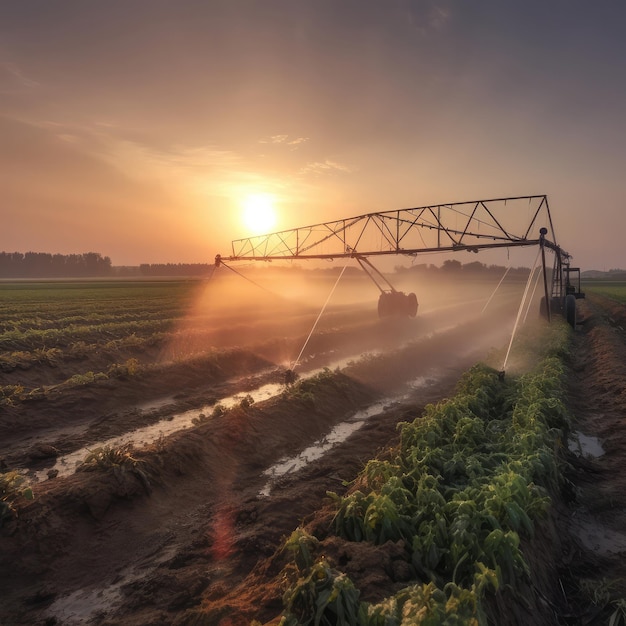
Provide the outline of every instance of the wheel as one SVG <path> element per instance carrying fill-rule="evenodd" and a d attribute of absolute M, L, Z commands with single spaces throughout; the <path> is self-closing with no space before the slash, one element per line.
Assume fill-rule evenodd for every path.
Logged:
<path fill-rule="evenodd" d="M 413 293 L 407 295 L 402 292 L 393 291 L 391 292 L 385 292 L 381 293 L 378 303 L 378 314 L 380 318 L 393 316 L 400 317 L 415 317 L 417 312 L 418 306 L 416 295 Z"/>
<path fill-rule="evenodd" d="M 378 305 L 378 312 L 379 318 L 383 318 L 391 316 L 392 310 L 391 312 L 392 307 L 391 298 L 390 299 L 391 294 L 386 292 L 382 292 L 379 298 Z"/>
<path fill-rule="evenodd" d="M 402 292 L 393 292 L 393 315 L 399 317 L 407 317 L 407 300 L 405 294 Z"/>
<path fill-rule="evenodd" d="M 576 328 L 576 297 L 572 294 L 568 294 L 565 298 L 565 315 L 567 322 L 572 328 Z"/>

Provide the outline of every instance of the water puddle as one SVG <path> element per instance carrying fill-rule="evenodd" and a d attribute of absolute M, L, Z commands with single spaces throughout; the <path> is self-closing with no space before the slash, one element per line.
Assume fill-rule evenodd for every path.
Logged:
<path fill-rule="evenodd" d="M 227 409 L 233 407 L 249 396 L 255 403 L 264 401 L 280 394 L 285 387 L 279 383 L 268 383 L 253 389 L 219 399 L 215 402 L 204 406 L 171 415 L 153 424 L 133 430 L 127 433 L 94 443 L 66 455 L 58 457 L 53 467 L 47 467 L 32 474 L 33 479 L 37 481 L 47 480 L 49 472 L 57 472 L 56 477 L 63 477 L 74 473 L 76 466 L 83 462 L 86 456 L 95 449 L 103 447 L 117 448 L 124 445 L 146 446 L 161 438 L 190 427 L 203 416 L 210 415 L 217 404 Z M 359 357 L 352 355 L 332 362 L 324 368 L 318 368 L 308 371 L 304 377 L 311 377 L 320 373 L 325 369 L 335 369 L 345 367 Z M 173 397 L 166 397 L 143 404 L 137 408 L 146 412 L 161 408 L 174 401 Z"/>
<path fill-rule="evenodd" d="M 600 440 L 596 437 L 585 435 L 579 431 L 578 431 L 571 434 L 568 443 L 569 450 L 578 456 L 587 457 L 598 458 L 604 455 L 605 451 L 602 446 Z"/>
<path fill-rule="evenodd" d="M 296 455 L 283 458 L 262 473 L 269 479 L 258 495 L 265 497 L 270 496 L 272 488 L 279 479 L 289 474 L 294 473 L 302 469 L 310 463 L 321 458 L 335 446 L 345 441 L 355 432 L 360 429 L 368 419 L 385 411 L 395 404 L 407 401 L 415 390 L 425 387 L 436 382 L 436 378 L 421 376 L 407 383 L 410 392 L 390 398 L 386 398 L 355 413 L 347 420 L 338 424 L 326 435 Z"/>
<path fill-rule="evenodd" d="M 122 585 L 127 584 L 128 580 L 124 580 L 105 588 L 85 589 L 80 589 L 68 595 L 57 599 L 47 610 L 47 614 L 53 619 L 58 619 L 64 626 L 77 626 L 89 623 L 94 614 L 114 607 L 120 601 L 122 594 L 121 589 Z"/>
<path fill-rule="evenodd" d="M 579 517 L 573 517 L 570 524 L 570 528 L 582 543 L 586 549 L 590 550 L 599 555 L 608 556 L 619 554 L 626 551 L 626 535 L 620 532 L 611 529 L 604 525 L 596 519 L 584 513 Z"/>
<path fill-rule="evenodd" d="M 241 402 L 245 397 L 250 396 L 254 402 L 260 402 L 268 399 L 280 393 L 284 387 L 280 384 L 276 383 L 269 383 L 244 393 L 221 398 L 217 402 L 169 416 L 155 423 L 118 436 L 94 443 L 63 456 L 58 457 L 54 466 L 43 469 L 34 473 L 34 478 L 39 481 L 46 480 L 50 471 L 58 471 L 57 478 L 73 474 L 77 465 L 81 463 L 92 450 L 102 447 L 116 448 L 128 444 L 136 446 L 145 446 L 151 444 L 161 437 L 165 437 L 174 433 L 192 426 L 196 420 L 211 413 L 217 404 L 227 408 L 231 408 Z"/>
<path fill-rule="evenodd" d="M 263 475 L 268 477 L 268 481 L 258 494 L 262 496 L 270 496 L 272 487 L 278 479 L 288 474 L 296 472 L 312 462 L 322 457 L 336 445 L 343 442 L 361 427 L 367 419 L 384 411 L 389 405 L 389 400 L 385 400 L 357 412 L 348 420 L 337 425 L 326 435 L 294 456 L 283 459 L 263 472 Z"/>

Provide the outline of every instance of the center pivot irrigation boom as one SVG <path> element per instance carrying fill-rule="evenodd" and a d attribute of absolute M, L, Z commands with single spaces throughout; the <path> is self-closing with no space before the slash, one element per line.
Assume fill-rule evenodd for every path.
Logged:
<path fill-rule="evenodd" d="M 575 325 L 575 299 L 584 296 L 570 279 L 580 269 L 570 267 L 570 255 L 557 245 L 547 195 L 535 195 L 451 203 L 371 213 L 333 221 L 232 241 L 232 253 L 229 257 L 215 256 L 216 267 L 227 261 L 253 260 L 257 261 L 354 258 L 380 290 L 378 310 L 380 317 L 399 315 L 415 317 L 418 306 L 415 293 L 405 294 L 397 290 L 372 264 L 368 257 L 394 254 L 415 257 L 422 253 L 467 251 L 476 253 L 480 250 L 526 246 L 539 246 L 541 251 L 545 294 L 542 303 L 542 310 L 549 319 L 552 312 L 564 312 L 570 324 Z M 550 273 L 546 265 L 546 249 L 554 253 L 554 266 Z"/>

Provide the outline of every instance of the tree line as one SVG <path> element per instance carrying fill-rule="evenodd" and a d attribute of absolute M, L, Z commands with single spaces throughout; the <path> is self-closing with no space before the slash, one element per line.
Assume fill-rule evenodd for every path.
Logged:
<path fill-rule="evenodd" d="M 444 261 L 440 267 L 430 264 L 418 264 L 407 267 L 395 267 L 396 273 L 418 273 L 422 272 L 427 273 L 440 273 L 452 275 L 462 273 L 466 275 L 471 274 L 485 275 L 492 274 L 501 274 L 508 269 L 503 266 L 493 264 L 489 265 L 476 261 L 467 263 L 462 263 L 455 259 L 449 259 Z M 521 266 L 522 267 L 511 267 L 509 273 L 513 275 L 528 275 L 530 268 Z"/>
<path fill-rule="evenodd" d="M 212 263 L 172 263 L 142 264 L 132 267 L 113 267 L 110 258 L 94 252 L 70 255 L 29 252 L 0 252 L 0 278 L 51 278 L 135 276 L 158 277 L 162 276 L 175 277 L 206 277 L 211 275 L 215 268 Z M 488 266 L 479 262 L 462 263 L 457 260 L 445 260 L 440 267 L 430 264 L 416 264 L 409 267 L 399 266 L 394 267 L 396 273 L 418 273 L 455 275 L 461 272 L 465 275 L 474 274 L 500 274 L 507 269 L 497 265 Z M 276 271 L 290 272 L 333 273 L 341 271 L 339 267 L 325 269 L 288 266 L 272 268 Z M 529 267 L 511 268 L 511 274 L 528 275 Z M 248 273 L 267 266 L 262 265 L 258 267 L 246 267 Z M 361 273 L 360 269 L 356 267 L 349 267 L 348 272 Z"/>
<path fill-rule="evenodd" d="M 49 278 L 82 277 L 104 277 L 112 275 L 112 266 L 110 258 L 95 252 L 68 255 L 34 252 L 0 252 L 0 278 Z"/>
<path fill-rule="evenodd" d="M 210 263 L 168 263 L 164 264 L 140 264 L 139 271 L 142 276 L 194 276 L 203 277 L 210 276 L 214 269 L 214 264 Z"/>

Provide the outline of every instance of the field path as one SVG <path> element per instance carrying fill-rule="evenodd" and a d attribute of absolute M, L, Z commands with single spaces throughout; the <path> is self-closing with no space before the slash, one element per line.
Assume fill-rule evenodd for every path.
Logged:
<path fill-rule="evenodd" d="M 626 426 L 626 306 L 593 294 L 579 304 L 581 321 L 574 339 L 569 404 L 573 419 L 574 439 L 569 446 L 574 450 L 570 479 L 575 490 L 568 511 L 568 518 L 562 522 L 572 538 L 572 551 L 564 563 L 563 574 L 573 615 L 578 615 L 581 624 L 597 624 L 605 602 L 626 598 Z M 595 605 L 588 599 L 593 590 L 604 600 Z"/>

